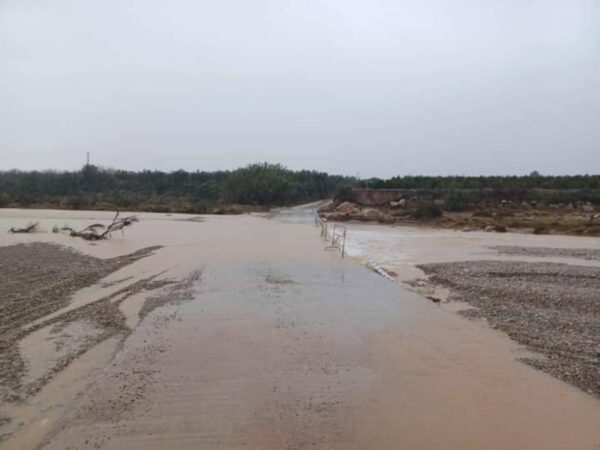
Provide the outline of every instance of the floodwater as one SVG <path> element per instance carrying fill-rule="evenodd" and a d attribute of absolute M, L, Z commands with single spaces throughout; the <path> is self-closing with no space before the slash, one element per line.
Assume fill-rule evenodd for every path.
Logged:
<path fill-rule="evenodd" d="M 98 257 L 112 257 L 152 245 L 164 245 L 156 254 L 117 271 L 101 283 L 75 295 L 73 302 L 86 302 L 120 282 L 156 275 L 183 278 L 195 271 L 202 271 L 192 299 L 156 310 L 139 323 L 131 317 L 128 323 L 135 329 L 122 346 L 100 345 L 70 365 L 29 402 L 44 405 L 34 413 L 21 412 L 22 426 L 2 448 L 205 449 L 461 449 L 600 449 L 600 402 L 585 393 L 516 361 L 520 348 L 498 332 L 440 308 L 416 294 L 365 269 L 352 258 L 341 259 L 339 252 L 324 251 L 325 244 L 309 220 L 295 220 L 292 212 L 283 219 L 254 216 L 205 216 L 203 221 L 184 221 L 179 215 L 147 214 L 125 234 L 95 245 L 52 233 L 14 236 L 0 234 L 0 245 L 38 240 L 57 241 Z M 0 227 L 6 228 L 36 219 L 49 231 L 54 223 L 78 225 L 111 218 L 111 213 L 0 210 Z M 137 298 L 124 311 L 138 311 L 141 300 Z"/>
<path fill-rule="evenodd" d="M 346 251 L 352 256 L 361 260 L 372 259 L 384 267 L 396 272 L 401 281 L 411 280 L 424 274 L 415 265 L 422 264 L 474 260 L 491 260 L 538 261 L 564 263 L 574 263 L 573 258 L 502 255 L 488 247 L 501 246 L 542 247 L 584 249 L 600 249 L 600 238 L 558 235 L 537 235 L 521 233 L 493 233 L 480 231 L 464 232 L 455 230 L 408 226 L 397 226 L 353 223 L 348 227 L 352 230 L 348 235 Z M 576 265 L 600 266 L 599 261 L 577 259 Z"/>

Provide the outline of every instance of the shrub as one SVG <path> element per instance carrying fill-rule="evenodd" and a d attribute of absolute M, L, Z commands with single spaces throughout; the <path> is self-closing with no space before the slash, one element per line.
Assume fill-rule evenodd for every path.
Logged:
<path fill-rule="evenodd" d="M 334 199 L 336 203 L 351 202 L 355 202 L 356 198 L 355 194 L 351 185 L 341 185 L 336 191 L 334 195 Z"/>
<path fill-rule="evenodd" d="M 291 184 L 290 181 L 289 171 L 280 165 L 276 165 L 264 163 L 262 164 L 254 164 L 237 170 L 232 173 L 225 187 L 224 194 L 225 200 L 230 203 L 236 203 L 250 205 L 277 205 L 284 204 L 287 200 Z"/>
<path fill-rule="evenodd" d="M 483 209 L 479 209 L 481 210 L 478 210 L 473 213 L 473 217 L 487 217 L 485 218 L 493 217 L 492 213 L 489 211 Z"/>
<path fill-rule="evenodd" d="M 435 218 L 441 217 L 443 213 L 441 207 L 432 201 L 419 201 L 416 206 L 413 215 L 416 218 L 422 219 Z"/>
<path fill-rule="evenodd" d="M 6 207 L 6 206 L 10 204 L 11 200 L 10 196 L 8 194 L 4 193 L 0 193 L 0 208 Z"/>
<path fill-rule="evenodd" d="M 444 199 L 444 209 L 448 211 L 460 212 L 468 209 L 470 201 L 469 200 L 468 195 L 460 191 L 451 190 L 445 194 Z"/>

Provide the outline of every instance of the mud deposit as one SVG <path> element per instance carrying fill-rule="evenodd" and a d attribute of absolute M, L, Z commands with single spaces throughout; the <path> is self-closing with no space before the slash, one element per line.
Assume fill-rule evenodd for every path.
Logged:
<path fill-rule="evenodd" d="M 527 363 L 576 386 L 600 398 L 600 268 L 543 262 L 493 261 L 478 261 L 437 264 L 427 264 L 418 266 L 431 276 L 430 281 L 452 289 L 448 300 L 464 301 L 477 308 L 463 311 L 463 316 L 484 318 L 494 327 L 506 332 L 511 338 L 542 354 L 546 358 L 523 358 Z M 544 256 L 560 256 L 595 257 L 592 252 L 583 250 L 509 247 L 502 250 L 511 254 Z"/>
<path fill-rule="evenodd" d="M 26 326 L 68 305 L 71 296 L 78 290 L 95 283 L 105 276 L 150 254 L 159 247 L 149 247 L 125 256 L 105 260 L 88 256 L 58 245 L 45 243 L 33 243 L 0 247 L 0 336 L 0 384 L 2 388 L 2 396 L 4 400 L 18 399 L 21 395 L 34 393 L 57 371 L 72 359 L 95 343 L 123 330 L 123 321 L 110 302 L 98 302 L 37 323 L 31 326 Z M 84 319 L 102 331 L 96 333 L 75 352 L 68 352 L 60 358 L 53 370 L 23 385 L 22 380 L 26 368 L 17 345 L 21 339 L 37 330 L 52 325 L 54 334 L 74 321 Z"/>
<path fill-rule="evenodd" d="M 127 255 L 108 259 L 91 257 L 59 245 L 46 243 L 33 243 L 0 247 L 0 361 L 0 383 L 2 399 L 7 402 L 22 402 L 37 392 L 71 362 L 96 344 L 116 335 L 122 339 L 131 332 L 119 307 L 131 297 L 143 292 L 167 288 L 145 298 L 136 312 L 142 318 L 159 306 L 188 299 L 190 286 L 199 279 L 198 271 L 182 281 L 157 280 L 155 276 L 146 277 L 117 289 L 104 297 L 78 307 L 68 308 L 74 293 L 83 288 L 93 285 L 108 275 L 153 253 L 161 247 L 148 247 Z M 5 424 L 11 420 L 4 416 L 1 421 Z M 124 279 L 111 283 L 116 285 L 128 280 Z M 102 287 L 110 287 L 110 282 Z"/>

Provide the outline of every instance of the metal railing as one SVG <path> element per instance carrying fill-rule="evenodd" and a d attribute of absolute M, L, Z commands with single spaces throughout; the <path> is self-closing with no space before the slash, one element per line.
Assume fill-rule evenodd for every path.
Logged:
<path fill-rule="evenodd" d="M 345 254 L 345 245 L 346 241 L 347 229 L 345 226 L 334 224 L 331 234 L 331 240 L 329 244 L 325 248 L 325 250 L 341 250 L 341 257 L 344 258 Z M 321 237 L 325 240 L 329 242 L 330 237 L 329 228 L 327 221 L 320 218 L 317 212 L 315 215 L 315 226 L 320 227 L 321 233 Z"/>
<path fill-rule="evenodd" d="M 322 220 L 318 213 L 315 213 L 315 216 L 314 221 L 316 226 L 321 228 L 320 229 L 321 231 L 320 235 L 325 239 L 327 239 L 328 229 L 327 221 Z"/>
<path fill-rule="evenodd" d="M 334 223 L 331 235 L 331 240 L 330 245 L 326 246 L 324 250 L 341 250 L 341 257 L 344 258 L 345 254 L 345 245 L 347 230 L 346 226 L 335 224 Z M 393 277 L 378 263 L 367 256 L 366 258 L 367 262 L 367 266 L 373 269 L 377 273 L 388 280 L 395 281 Z M 318 213 L 315 213 L 315 219 L 314 217 L 315 226 L 320 228 L 320 232 L 321 236 L 325 241 L 329 241 L 328 223 L 320 217 Z"/>
<path fill-rule="evenodd" d="M 333 228 L 331 244 L 324 249 L 329 250 L 337 249 L 341 250 L 341 257 L 344 258 L 345 254 L 345 246 L 347 230 L 345 226 L 335 224 Z"/>

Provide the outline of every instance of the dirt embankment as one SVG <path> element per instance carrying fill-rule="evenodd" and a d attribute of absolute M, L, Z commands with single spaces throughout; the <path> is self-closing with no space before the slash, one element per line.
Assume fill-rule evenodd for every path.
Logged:
<path fill-rule="evenodd" d="M 486 319 L 493 327 L 505 332 L 514 340 L 541 354 L 543 358 L 525 358 L 525 362 L 574 385 L 600 398 L 600 268 L 543 262 L 489 261 L 472 261 L 440 264 L 427 264 L 419 266 L 429 276 L 432 283 L 450 288 L 449 301 L 464 301 L 476 308 L 463 311 L 466 316 Z M 509 248 L 505 250 L 511 254 L 542 256 L 568 256 L 579 255 L 582 250 L 556 249 Z M 598 254 L 589 254 L 589 258 L 596 259 Z"/>
<path fill-rule="evenodd" d="M 321 217 L 335 221 L 357 221 L 390 224 L 423 225 L 467 231 L 481 230 L 498 232 L 513 231 L 532 232 L 536 234 L 563 234 L 600 236 L 600 206 L 585 202 L 543 205 L 532 202 L 516 202 L 505 200 L 458 205 L 450 199 L 439 199 L 424 197 L 412 197 L 399 199 L 376 205 L 366 205 L 358 202 L 337 200 L 320 210 Z"/>

